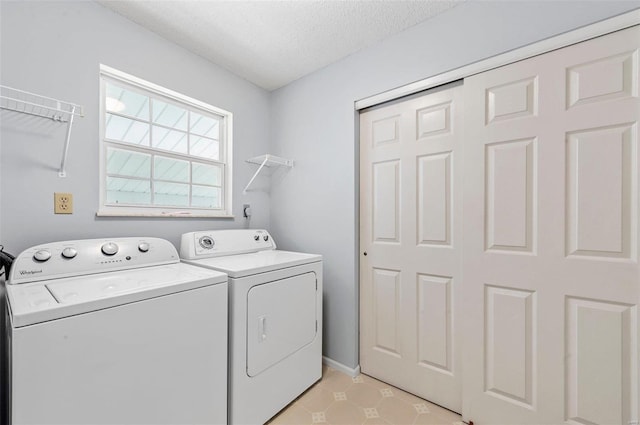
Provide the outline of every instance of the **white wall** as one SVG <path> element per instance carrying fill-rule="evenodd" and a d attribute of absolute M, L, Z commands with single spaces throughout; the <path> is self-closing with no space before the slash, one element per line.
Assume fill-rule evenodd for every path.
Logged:
<path fill-rule="evenodd" d="M 517 1 L 505 2 L 471 1 L 286 86 L 272 93 L 272 153 L 295 159 L 295 166 L 285 178 L 273 185 L 271 192 L 271 229 L 281 248 L 320 253 L 324 255 L 325 336 L 324 355 L 351 368 L 358 366 L 357 207 L 357 155 L 354 101 L 488 57 L 639 7 L 639 1 L 611 2 L 550 1 L 526 2 Z"/>
<path fill-rule="evenodd" d="M 264 190 L 242 195 L 242 190 L 256 168 L 243 160 L 267 152 L 269 129 L 269 93 L 254 85 L 152 33 L 96 3 L 87 1 L 51 2 L 1 2 L 0 7 L 0 22 L 1 84 L 80 104 L 85 107 L 85 117 L 75 120 L 69 149 L 67 177 L 61 178 L 57 175 L 66 129 L 50 121 L 5 111 L 0 112 L 0 214 L 1 244 L 14 254 L 29 246 L 50 241 L 82 238 L 145 235 L 164 237 L 178 245 L 180 235 L 187 231 L 245 226 L 241 208 L 243 202 L 251 203 L 254 215 L 250 226 L 269 227 L 269 196 Z M 234 136 L 233 209 L 236 219 L 189 219 L 171 218 L 153 219 L 97 218 L 99 173 L 98 168 L 99 63 L 104 64 L 227 110 L 234 114 Z M 74 196 L 74 215 L 53 215 L 53 192 L 71 192 Z"/>

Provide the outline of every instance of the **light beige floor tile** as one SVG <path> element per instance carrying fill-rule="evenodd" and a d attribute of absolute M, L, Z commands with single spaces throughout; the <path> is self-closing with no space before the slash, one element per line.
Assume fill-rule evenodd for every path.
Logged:
<path fill-rule="evenodd" d="M 363 423 L 367 419 L 363 409 L 356 405 L 347 401 L 338 401 L 329 406 L 325 413 L 328 423 L 332 425 L 358 425 Z"/>
<path fill-rule="evenodd" d="M 382 394 L 381 394 L 379 389 L 367 384 L 353 384 L 346 392 L 347 398 L 351 401 L 360 406 L 365 407 L 375 407 L 379 402 L 382 398 Z"/>
<path fill-rule="evenodd" d="M 388 397 L 382 399 L 377 406 L 378 414 L 384 419 L 396 425 L 413 424 L 414 421 L 418 414 L 412 405 L 396 397 Z"/>
<path fill-rule="evenodd" d="M 323 373 L 322 377 L 324 378 L 332 374 L 343 374 L 343 373 L 335 369 L 325 365 L 323 369 Z"/>
<path fill-rule="evenodd" d="M 319 383 L 323 388 L 331 392 L 344 392 L 352 386 L 353 382 L 351 378 L 345 374 L 336 371 L 332 373 L 330 372 L 325 375 Z"/>
<path fill-rule="evenodd" d="M 451 418 L 451 422 L 461 421 L 461 416 L 449 410 L 435 404 L 431 403 L 427 401 L 423 401 L 421 402 L 426 403 L 431 413 L 444 418 Z"/>
<path fill-rule="evenodd" d="M 370 418 L 372 419 L 368 419 L 362 424 L 365 425 L 394 425 L 389 422 L 381 418 Z"/>
<path fill-rule="evenodd" d="M 379 415 L 376 408 L 366 408 L 365 406 L 364 411 L 365 415 L 367 419 L 370 419 L 379 418 Z"/>
<path fill-rule="evenodd" d="M 422 399 L 412 394 L 396 388 L 394 388 L 394 395 L 399 398 L 409 403 L 410 404 L 416 404 L 422 403 L 426 402 Z"/>
<path fill-rule="evenodd" d="M 427 404 L 423 402 L 418 402 L 420 403 L 413 403 L 412 406 L 414 407 L 418 414 L 427 414 L 431 413 L 429 408 Z"/>
<path fill-rule="evenodd" d="M 313 412 L 312 415 L 312 422 L 315 424 L 322 424 L 326 423 L 326 419 L 325 412 Z"/>
<path fill-rule="evenodd" d="M 284 410 L 269 422 L 269 425 L 308 425 L 312 424 L 312 414 L 301 406 L 296 403 L 290 405 Z"/>
<path fill-rule="evenodd" d="M 384 387 L 386 388 L 381 388 L 379 391 L 383 398 L 391 397 L 394 397 L 395 393 L 394 390 L 396 391 L 398 391 L 389 387 Z"/>
<path fill-rule="evenodd" d="M 456 418 L 450 419 L 452 418 L 444 418 L 438 415 L 430 413 L 431 414 L 419 414 L 417 418 L 415 419 L 414 424 L 417 425 L 451 425 L 460 420 L 459 416 Z"/>
<path fill-rule="evenodd" d="M 327 390 L 320 386 L 316 386 L 307 392 L 301 397 L 298 399 L 298 403 L 300 404 L 308 410 L 312 412 L 316 412 L 325 411 L 335 400 L 333 393 Z"/>
<path fill-rule="evenodd" d="M 363 378 L 363 383 L 366 383 L 380 389 L 389 387 L 389 384 L 385 383 L 374 378 L 364 374 L 360 374 L 359 376 Z"/>

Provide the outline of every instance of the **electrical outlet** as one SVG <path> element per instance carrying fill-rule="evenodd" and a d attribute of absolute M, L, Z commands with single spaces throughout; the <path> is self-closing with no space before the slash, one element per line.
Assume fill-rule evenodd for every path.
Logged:
<path fill-rule="evenodd" d="M 70 193 L 54 193 L 54 214 L 73 214 L 73 195 Z"/>

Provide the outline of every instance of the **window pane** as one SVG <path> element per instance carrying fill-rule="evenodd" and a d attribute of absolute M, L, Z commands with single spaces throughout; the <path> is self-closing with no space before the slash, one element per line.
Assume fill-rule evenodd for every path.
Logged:
<path fill-rule="evenodd" d="M 107 177 L 107 203 L 112 204 L 126 204 L 149 205 L 151 201 L 150 180 L 145 180 L 129 179 L 113 177 Z"/>
<path fill-rule="evenodd" d="M 168 129 L 161 127 L 153 126 L 152 141 L 152 146 L 156 148 L 181 153 L 187 153 L 187 134 L 179 131 L 168 130 Z"/>
<path fill-rule="evenodd" d="M 152 100 L 153 114 L 153 122 L 159 124 L 169 127 L 186 131 L 187 129 L 187 110 L 171 104 L 154 99 Z"/>
<path fill-rule="evenodd" d="M 105 137 L 109 139 L 133 144 L 149 146 L 149 126 L 148 124 L 110 114 L 106 114 L 106 122 Z"/>
<path fill-rule="evenodd" d="M 144 177 L 149 178 L 151 169 L 150 162 L 150 155 L 118 149 L 108 148 L 107 151 L 107 173 L 136 177 Z"/>
<path fill-rule="evenodd" d="M 129 80 L 124 73 L 111 77 L 109 72 L 101 70 L 101 102 L 103 130 L 100 143 L 103 175 L 101 185 L 101 192 L 107 212 L 120 210 L 124 213 L 157 215 L 160 211 L 209 210 L 212 216 L 226 209 L 226 182 L 230 179 L 231 165 L 225 162 L 226 155 L 232 148 L 226 129 L 232 114 L 202 104 L 187 97 L 174 96 L 175 93 L 133 78 Z"/>
<path fill-rule="evenodd" d="M 107 83 L 106 88 L 106 96 L 105 105 L 107 111 L 115 112 L 146 120 L 149 120 L 149 97 L 140 94 L 117 86 L 111 83 Z"/>
<path fill-rule="evenodd" d="M 191 155 L 205 158 L 219 160 L 220 155 L 219 152 L 219 142 L 214 140 L 202 137 L 195 136 L 191 136 L 190 141 L 190 153 Z"/>
<path fill-rule="evenodd" d="M 154 182 L 154 204 L 158 205 L 175 206 L 189 206 L 189 185 L 184 184 L 161 182 Z"/>
<path fill-rule="evenodd" d="M 191 206 L 195 207 L 208 208 L 221 208 L 221 188 L 201 186 L 192 185 L 192 199 Z"/>
<path fill-rule="evenodd" d="M 160 156 L 155 156 L 154 161 L 154 180 L 167 180 L 181 182 L 189 182 L 189 162 Z"/>
<path fill-rule="evenodd" d="M 217 186 L 221 186 L 221 182 L 222 168 L 218 166 L 215 166 L 197 163 L 192 163 L 192 183 L 197 184 L 201 184 Z"/>
<path fill-rule="evenodd" d="M 220 128 L 218 119 L 206 116 L 193 112 L 191 112 L 190 125 L 190 132 L 196 134 L 219 140 L 219 136 Z"/>

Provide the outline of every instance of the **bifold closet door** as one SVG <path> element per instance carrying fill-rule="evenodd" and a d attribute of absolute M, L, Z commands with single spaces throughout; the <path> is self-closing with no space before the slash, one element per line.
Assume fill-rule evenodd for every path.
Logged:
<path fill-rule="evenodd" d="M 640 44 L 640 30 L 637 26 L 467 78 L 464 83 L 465 115 L 464 176 L 463 325 L 463 418 L 478 424 L 638 424 L 639 384 L 638 364 L 640 273 L 638 265 L 638 206 L 639 178 L 638 121 L 640 117 L 638 56 Z"/>
<path fill-rule="evenodd" d="M 461 252 L 461 155 L 459 151 L 462 125 L 461 84 L 452 84 L 418 97 L 365 111 L 360 116 L 360 362 L 363 372 L 455 411 L 461 412 L 461 382 L 456 312 L 458 308 L 461 281 L 459 273 Z"/>

